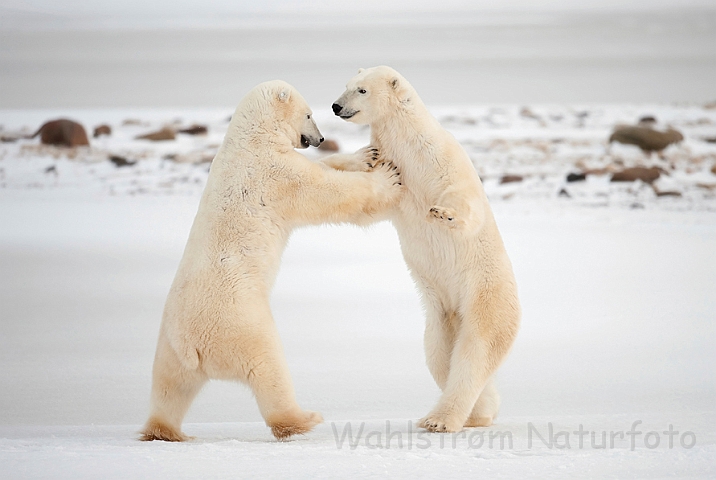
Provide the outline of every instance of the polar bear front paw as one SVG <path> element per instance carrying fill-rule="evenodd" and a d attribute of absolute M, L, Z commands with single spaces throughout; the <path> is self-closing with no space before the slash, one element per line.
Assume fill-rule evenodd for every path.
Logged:
<path fill-rule="evenodd" d="M 456 227 L 462 224 L 463 222 L 456 218 L 456 214 L 455 210 L 445 207 L 437 206 L 433 206 L 429 212 L 428 218 L 432 220 L 439 221 L 452 228 Z"/>
<path fill-rule="evenodd" d="M 362 163 L 365 169 L 364 171 L 370 171 L 374 169 L 380 162 L 379 150 L 377 148 L 370 146 L 364 148 L 355 153 L 362 158 Z"/>
<path fill-rule="evenodd" d="M 382 175 L 394 186 L 402 186 L 402 181 L 400 172 L 397 167 L 391 161 L 378 160 L 373 169 L 376 174 Z"/>

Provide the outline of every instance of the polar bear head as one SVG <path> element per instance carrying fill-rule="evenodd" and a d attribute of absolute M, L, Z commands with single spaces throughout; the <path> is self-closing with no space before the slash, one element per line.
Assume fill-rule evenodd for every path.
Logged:
<path fill-rule="evenodd" d="M 365 69 L 359 69 L 358 74 L 349 81 L 343 94 L 332 106 L 334 113 L 345 120 L 360 124 L 372 124 L 402 105 L 408 104 L 415 95 L 411 86 L 398 72 L 386 65 Z"/>
<path fill-rule="evenodd" d="M 242 112 L 244 119 L 248 124 L 255 125 L 259 121 L 256 116 L 257 112 L 261 112 L 264 121 L 272 124 L 269 126 L 265 125 L 263 129 L 281 134 L 287 137 L 294 148 L 306 148 L 310 145 L 317 147 L 324 139 L 314 121 L 312 112 L 305 100 L 297 90 L 289 84 L 280 80 L 275 80 L 260 84 L 251 91 L 237 109 L 237 113 Z"/>

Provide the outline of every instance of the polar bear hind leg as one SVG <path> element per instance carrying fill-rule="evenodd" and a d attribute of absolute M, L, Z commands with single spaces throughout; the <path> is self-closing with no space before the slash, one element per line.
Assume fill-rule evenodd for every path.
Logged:
<path fill-rule="evenodd" d="M 278 440 L 284 440 L 293 435 L 306 433 L 324 420 L 319 413 L 302 410 L 296 400 L 293 384 L 278 333 L 268 305 L 253 305 L 249 310 L 252 318 L 249 324 L 243 324 L 241 334 L 235 337 L 228 332 L 221 335 L 226 349 L 221 356 L 220 361 L 211 366 L 210 375 L 247 383 L 255 396 L 259 409 L 267 425 Z"/>
<path fill-rule="evenodd" d="M 426 301 L 426 326 L 424 338 L 424 346 L 427 366 L 437 385 L 443 390 L 446 388 L 450 369 L 450 361 L 455 339 L 456 318 L 454 314 L 447 314 L 437 300 Z"/>
<path fill-rule="evenodd" d="M 499 411 L 500 401 L 500 397 L 492 378 L 486 385 L 479 397 L 464 427 L 487 427 L 491 426 Z"/>
<path fill-rule="evenodd" d="M 193 400 L 208 379 L 206 375 L 201 372 L 188 370 L 182 363 L 164 335 L 160 334 L 154 366 L 151 399 L 151 411 L 150 416 L 141 434 L 140 440 L 145 441 L 160 440 L 176 442 L 189 440 L 181 431 L 181 423 Z"/>
<path fill-rule="evenodd" d="M 479 404 L 478 415 L 480 424 L 485 422 L 484 416 L 489 416 L 489 404 L 494 403 L 496 390 L 488 385 L 497 369 L 509 351 L 517 331 L 520 310 L 505 308 L 509 303 L 500 297 L 499 292 L 492 292 L 490 300 L 485 301 L 488 296 L 482 296 L 482 302 L 473 302 L 473 306 L 460 315 L 460 323 L 450 361 L 450 369 L 446 386 L 438 403 L 430 413 L 419 422 L 420 426 L 434 432 L 458 432 L 467 424 L 472 413 Z M 486 388 L 491 388 L 482 403 L 477 401 Z"/>

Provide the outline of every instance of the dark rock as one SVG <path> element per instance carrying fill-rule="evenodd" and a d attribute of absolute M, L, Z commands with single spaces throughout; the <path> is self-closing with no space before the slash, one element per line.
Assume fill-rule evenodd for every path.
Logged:
<path fill-rule="evenodd" d="M 564 188 L 563 188 L 558 192 L 558 196 L 560 197 L 571 198 L 571 196 L 568 191 Z"/>
<path fill-rule="evenodd" d="M 571 183 L 572 182 L 584 181 L 585 180 L 587 175 L 584 173 L 569 173 L 566 178 L 566 181 Z"/>
<path fill-rule="evenodd" d="M 108 158 L 116 167 L 122 167 L 135 165 L 138 162 L 134 161 L 130 161 L 125 158 L 120 156 L 113 155 Z"/>
<path fill-rule="evenodd" d="M 500 184 L 512 183 L 521 182 L 523 181 L 523 177 L 518 175 L 504 175 L 500 180 Z"/>
<path fill-rule="evenodd" d="M 55 165 L 53 165 L 46 167 L 44 171 L 46 174 L 50 174 L 52 173 L 56 175 L 57 175 L 57 170 Z"/>
<path fill-rule="evenodd" d="M 716 174 L 716 164 L 714 164 L 711 168 L 711 174 L 712 172 L 715 176 Z"/>
<path fill-rule="evenodd" d="M 112 132 L 111 128 L 109 125 L 103 124 L 96 127 L 95 128 L 93 134 L 93 138 L 97 138 L 103 135 L 110 136 Z"/>
<path fill-rule="evenodd" d="M 178 133 L 180 133 L 192 135 L 205 135 L 208 133 L 208 129 L 206 126 L 200 125 L 191 125 L 193 126 L 187 128 L 178 130 Z"/>
<path fill-rule="evenodd" d="M 142 135 L 135 137 L 137 139 L 144 139 L 152 141 L 163 141 L 174 140 L 176 137 L 174 130 L 167 127 L 165 127 L 160 130 Z"/>
<path fill-rule="evenodd" d="M 707 137 L 703 138 L 703 140 L 708 143 L 716 143 L 716 137 Z"/>
<path fill-rule="evenodd" d="M 60 119 L 49 121 L 42 125 L 30 138 L 33 138 L 40 134 L 40 140 L 42 144 L 54 145 L 71 147 L 80 146 L 87 146 L 89 143 L 85 129 L 81 124 L 67 119 Z"/>
<path fill-rule="evenodd" d="M 613 173 L 611 180 L 613 182 L 632 182 L 638 180 L 651 184 L 660 177 L 661 171 L 659 168 L 655 167 L 648 168 L 642 167 L 632 167 Z"/>
<path fill-rule="evenodd" d="M 671 196 L 677 197 L 681 197 L 682 196 L 681 192 L 675 191 L 660 191 L 656 189 L 654 189 L 655 192 L 658 197 Z"/>
<path fill-rule="evenodd" d="M 338 152 L 340 149 L 338 144 L 335 140 L 327 139 L 326 139 L 319 145 L 318 149 L 323 151 L 332 152 Z"/>

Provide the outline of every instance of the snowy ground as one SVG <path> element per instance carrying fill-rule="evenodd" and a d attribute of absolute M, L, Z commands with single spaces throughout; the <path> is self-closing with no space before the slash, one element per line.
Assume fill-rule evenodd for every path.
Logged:
<path fill-rule="evenodd" d="M 497 378 L 504 406 L 493 428 L 468 430 L 464 436 L 425 434 L 412 423 L 430 409 L 439 394 L 423 362 L 421 308 L 389 223 L 363 230 L 347 226 L 312 228 L 296 232 L 286 252 L 272 301 L 301 406 L 323 412 L 326 422 L 308 435 L 283 444 L 273 441 L 246 387 L 212 382 L 193 404 L 184 430 L 197 439 L 187 444 L 140 443 L 136 433 L 146 418 L 152 358 L 162 306 L 185 242 L 209 165 L 200 161 L 220 143 L 230 111 L 0 111 L 1 135 L 33 130 L 48 118 L 69 115 L 90 127 L 107 121 L 115 131 L 111 137 L 92 141 L 92 148 L 69 151 L 37 146 L 37 139 L 0 144 L 0 459 L 4 478 L 233 478 L 237 477 L 436 476 L 511 478 L 522 476 L 651 478 L 674 477 L 713 478 L 716 474 L 716 352 L 713 347 L 716 273 L 716 176 L 709 171 L 716 161 L 716 146 L 703 139 L 716 136 L 716 111 L 697 106 L 651 106 L 518 106 L 435 109 L 436 116 L 462 141 L 483 177 L 517 275 L 524 312 L 523 326 L 513 352 Z M 629 147 L 606 148 L 605 140 L 615 122 L 631 122 L 649 113 L 683 131 L 687 141 L 652 159 Z M 608 174 L 589 176 L 586 182 L 566 184 L 565 174 L 584 168 L 618 168 L 637 164 L 662 166 L 666 172 L 660 188 L 680 191 L 681 197 L 657 197 L 647 184 L 610 184 Z M 348 152 L 365 144 L 367 132 L 317 111 L 318 126 Z M 133 140 L 134 136 L 176 121 L 177 125 L 208 124 L 210 135 L 160 143 Z M 107 160 L 109 153 L 140 161 L 135 166 L 118 168 Z M 503 174 L 523 175 L 524 181 L 499 185 Z"/>

